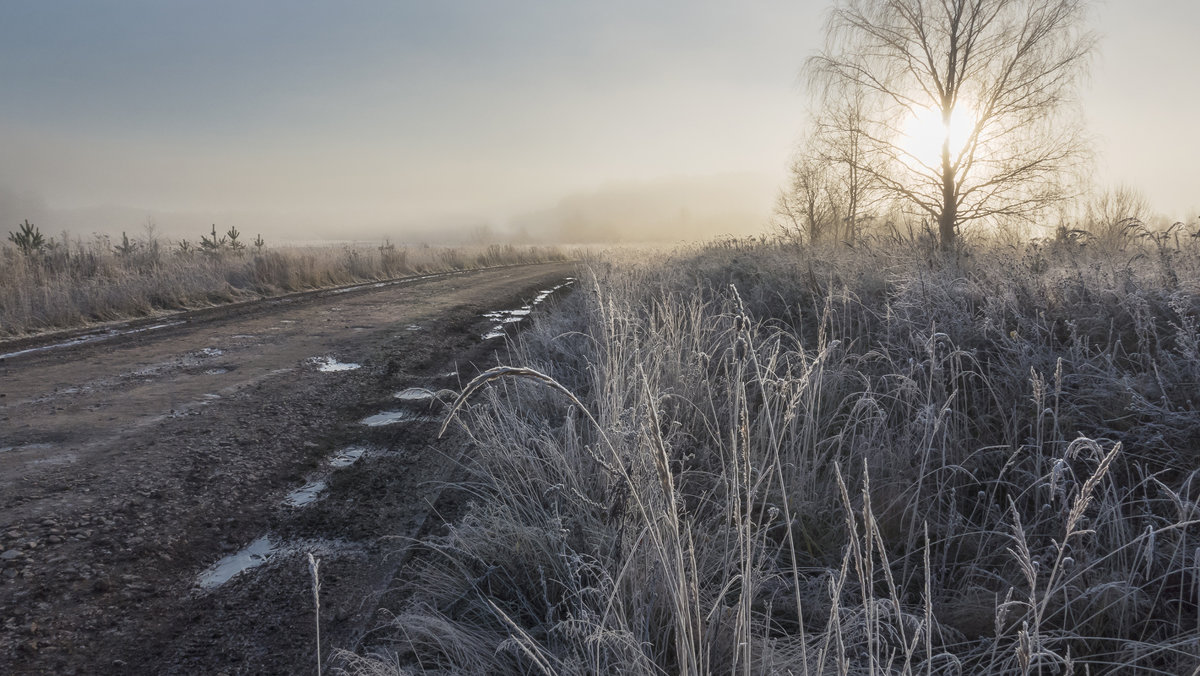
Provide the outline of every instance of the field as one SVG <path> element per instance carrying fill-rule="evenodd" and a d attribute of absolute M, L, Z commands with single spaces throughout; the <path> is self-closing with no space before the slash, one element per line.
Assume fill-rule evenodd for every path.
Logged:
<path fill-rule="evenodd" d="M 584 266 L 577 291 L 519 337 L 509 363 L 467 385 L 453 419 L 475 439 L 467 476 L 458 486 L 472 501 L 447 529 L 422 541 L 385 639 L 337 658 L 349 673 L 923 674 L 1188 674 L 1200 669 L 1200 536 L 1196 478 L 1200 449 L 1200 250 L 1184 238 L 1129 241 L 1119 250 L 1091 247 L 1068 238 L 1028 243 L 973 242 L 968 254 L 943 255 L 921 238 L 865 241 L 854 248 L 810 247 L 785 238 L 726 241 L 661 254 L 595 257 Z"/>
<path fill-rule="evenodd" d="M 386 279 L 415 274 L 473 269 L 481 267 L 566 259 L 565 252 L 552 247 L 519 247 L 507 245 L 445 247 L 399 246 L 386 242 L 378 246 L 245 246 L 231 247 L 225 235 L 220 240 L 214 230 L 211 247 L 169 243 L 151 234 L 136 240 L 127 238 L 116 244 L 100 236 L 89 241 L 65 235 L 29 253 L 6 242 L 0 245 L 0 337 L 73 327 L 85 324 L 264 297 L 291 292 Z"/>

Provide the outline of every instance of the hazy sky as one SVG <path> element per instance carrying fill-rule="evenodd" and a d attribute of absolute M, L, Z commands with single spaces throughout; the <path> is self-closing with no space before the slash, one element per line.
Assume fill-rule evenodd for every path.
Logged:
<path fill-rule="evenodd" d="M 0 234 L 25 212 L 72 226 L 70 212 L 118 221 L 95 224 L 96 229 L 136 228 L 149 212 L 165 227 L 213 218 L 242 226 L 291 224 L 298 235 L 415 224 L 494 223 L 585 197 L 621 194 L 670 183 L 672 204 L 696 217 L 693 208 L 764 221 L 803 123 L 807 100 L 797 76 L 804 59 L 819 47 L 825 2 L 766 0 L 559 1 L 406 0 L 341 2 L 172 0 L 72 2 L 10 0 L 0 5 L 0 219 Z M 1160 210 L 1181 216 L 1200 204 L 1195 167 L 1200 135 L 1193 121 L 1200 112 L 1200 63 L 1195 44 L 1200 4 L 1194 0 L 1113 0 L 1097 7 L 1098 27 L 1105 37 L 1085 100 L 1092 129 L 1100 138 L 1102 177 L 1141 187 Z M 690 181 L 707 197 L 692 206 L 680 184 Z M 712 199 L 729 177 L 728 206 Z"/>

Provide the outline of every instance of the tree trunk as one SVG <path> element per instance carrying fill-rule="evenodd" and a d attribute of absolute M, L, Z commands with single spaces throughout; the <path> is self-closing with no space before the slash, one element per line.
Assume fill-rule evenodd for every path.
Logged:
<path fill-rule="evenodd" d="M 946 131 L 941 153 L 942 167 L 941 177 L 942 181 L 942 209 L 939 219 L 939 228 L 940 250 L 947 252 L 952 251 L 955 247 L 957 215 L 957 206 L 954 169 L 951 163 L 949 133 L 951 114 L 951 108 L 945 103 L 943 109 L 943 115 L 944 127 Z"/>
<path fill-rule="evenodd" d="M 952 176 L 948 180 L 944 175 L 943 198 L 943 207 L 939 219 L 939 228 L 940 248 L 944 251 L 950 251 L 955 248 L 956 238 L 957 204 L 954 196 Z"/>

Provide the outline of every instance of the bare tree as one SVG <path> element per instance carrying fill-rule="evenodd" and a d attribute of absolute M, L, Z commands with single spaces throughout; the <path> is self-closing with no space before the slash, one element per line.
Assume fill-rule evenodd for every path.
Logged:
<path fill-rule="evenodd" d="M 788 187 L 781 191 L 776 204 L 776 213 L 784 220 L 784 231 L 799 234 L 811 244 L 828 239 L 832 234 L 836 218 L 830 193 L 830 178 L 827 165 L 811 154 L 802 152 L 796 156 L 790 168 L 791 179 Z"/>
<path fill-rule="evenodd" d="M 877 192 L 872 176 L 861 169 L 867 162 L 868 140 L 865 136 L 865 125 L 870 116 L 865 99 L 859 91 L 842 91 L 840 97 L 826 96 L 823 107 L 815 121 L 815 131 L 810 145 L 818 158 L 830 165 L 838 198 L 834 206 L 840 211 L 838 240 L 853 243 L 860 235 L 864 211 L 874 204 Z"/>
<path fill-rule="evenodd" d="M 789 186 L 782 191 L 777 206 L 777 212 L 791 222 L 793 228 L 804 232 L 812 243 L 823 240 L 853 243 L 859 238 L 865 210 L 874 204 L 871 177 L 859 169 L 865 162 L 861 123 L 865 114 L 862 97 L 850 96 L 836 102 L 831 100 L 814 122 L 811 132 L 800 145 L 790 169 L 791 179 Z"/>
<path fill-rule="evenodd" d="M 1107 189 L 1093 196 L 1087 205 L 1087 231 L 1103 245 L 1110 246 L 1119 246 L 1128 240 L 1133 229 L 1145 223 L 1150 213 L 1150 204 L 1145 195 L 1136 189 L 1126 185 L 1122 185 Z"/>
<path fill-rule="evenodd" d="M 942 249 L 953 248 L 960 224 L 997 217 L 1029 217 L 1065 196 L 1057 179 L 1083 157 L 1086 147 L 1081 128 L 1068 106 L 1097 41 L 1086 25 L 1088 0 L 838 0 L 830 17 L 826 48 L 806 64 L 812 80 L 820 85 L 824 99 L 844 100 L 848 94 L 863 98 L 871 115 L 852 125 L 862 146 L 855 168 L 892 196 L 936 220 Z M 928 155 L 914 145 L 924 141 L 904 132 L 912 120 L 932 117 L 940 121 L 942 132 Z"/>

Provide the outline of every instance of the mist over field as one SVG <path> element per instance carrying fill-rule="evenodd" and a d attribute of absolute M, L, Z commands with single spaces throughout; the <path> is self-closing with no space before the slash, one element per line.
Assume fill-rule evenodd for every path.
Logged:
<path fill-rule="evenodd" d="M 485 217 L 465 209 L 460 214 L 438 212 L 423 218 L 395 219 L 363 211 L 329 212 L 313 209 L 284 214 L 274 211 L 186 211 L 150 210 L 114 205 L 55 208 L 36 192 L 0 188 L 0 223 L 20 223 L 24 218 L 39 224 L 49 236 L 64 232 L 87 239 L 95 234 L 143 236 L 146 224 L 152 222 L 158 235 L 172 240 L 196 239 L 215 223 L 222 229 L 232 226 L 279 244 L 389 240 L 400 243 L 418 244 L 493 243 L 497 242 L 555 244 L 658 243 L 757 233 L 769 226 L 778 188 L 776 177 L 753 174 L 734 174 L 617 182 L 510 213 L 507 217 Z"/>

